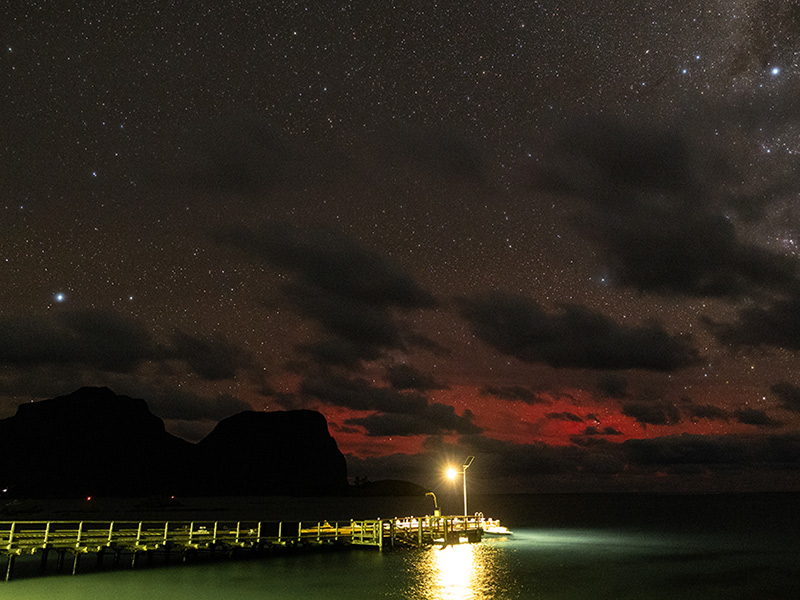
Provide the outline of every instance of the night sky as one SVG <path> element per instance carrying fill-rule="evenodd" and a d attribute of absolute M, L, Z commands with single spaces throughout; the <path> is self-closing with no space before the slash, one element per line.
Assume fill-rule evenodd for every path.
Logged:
<path fill-rule="evenodd" d="M 231 2 L 27 2 L 7 4 L 0 28 L 0 418 L 13 415 L 18 405 L 98 384 L 145 401 L 175 435 L 197 442 L 222 418 L 243 410 L 320 409 L 355 475 L 436 483 L 445 461 L 475 455 L 470 481 L 484 491 L 713 490 L 800 489 L 800 179 L 800 6 L 797 2 L 746 0 L 660 2 L 630 0 Z"/>

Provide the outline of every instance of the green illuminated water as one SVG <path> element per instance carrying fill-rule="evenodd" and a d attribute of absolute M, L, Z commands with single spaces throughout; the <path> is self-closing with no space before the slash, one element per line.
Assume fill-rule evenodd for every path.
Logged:
<path fill-rule="evenodd" d="M 261 599 L 312 599 L 394 598 L 420 600 L 471 600 L 526 598 L 555 599 L 599 598 L 617 599 L 702 598 L 794 598 L 798 574 L 797 548 L 779 547 L 751 538 L 679 535 L 659 536 L 609 531 L 561 530 L 541 531 L 526 529 L 517 531 L 512 538 L 486 540 L 480 544 L 446 548 L 387 552 L 383 553 L 368 549 L 268 557 L 264 559 L 84 574 L 74 577 L 66 575 L 16 580 L 0 588 L 0 597 L 28 600 L 54 597 L 62 600 L 168 598 L 176 600 Z"/>
<path fill-rule="evenodd" d="M 704 517 L 696 526 L 663 527 L 663 512 L 660 527 L 605 527 L 587 528 L 515 526 L 513 537 L 486 539 L 481 544 L 385 552 L 369 549 L 267 555 L 263 558 L 237 561 L 221 560 L 196 564 L 83 573 L 77 576 L 22 577 L 7 584 L 0 583 L 0 599 L 29 600 L 52 598 L 64 600 L 168 598 L 172 600 L 266 599 L 301 600 L 320 598 L 324 600 L 390 598 L 413 600 L 451 600 L 526 599 L 556 600 L 601 599 L 615 600 L 797 598 L 796 590 L 800 575 L 800 546 L 795 535 L 797 519 L 793 512 L 780 516 L 775 511 L 746 515 L 724 528 Z M 673 519 L 687 526 L 694 519 Z M 517 507 L 517 515 L 524 514 L 524 507 Z M 782 527 L 761 527 L 766 522 Z"/>

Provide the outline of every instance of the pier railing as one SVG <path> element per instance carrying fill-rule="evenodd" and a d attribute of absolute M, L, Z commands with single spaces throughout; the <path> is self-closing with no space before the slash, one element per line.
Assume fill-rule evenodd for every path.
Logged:
<path fill-rule="evenodd" d="M 139 554 L 161 552 L 168 558 L 171 552 L 181 553 L 184 559 L 189 553 L 221 551 L 231 553 L 248 549 L 255 551 L 276 547 L 331 544 L 379 547 L 445 545 L 480 541 L 485 520 L 477 517 L 449 516 L 425 516 L 387 519 L 307 522 L 229 521 L 12 521 L 0 522 L 0 555 L 7 557 L 6 580 L 12 577 L 15 557 L 41 553 L 42 567 L 47 566 L 48 552 L 57 552 L 59 569 L 66 555 L 70 555 L 76 573 L 81 555 L 95 553 L 100 566 L 105 553 L 113 553 L 115 566 L 119 563 L 121 555 L 127 555 L 133 567 Z"/>

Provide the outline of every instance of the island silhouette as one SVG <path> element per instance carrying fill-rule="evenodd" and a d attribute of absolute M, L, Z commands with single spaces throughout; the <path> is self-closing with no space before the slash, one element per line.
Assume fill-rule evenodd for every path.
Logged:
<path fill-rule="evenodd" d="M 116 394 L 106 387 L 84 387 L 70 394 L 19 406 L 16 415 L 0 421 L 0 489 L 7 498 L 61 498 L 65 497 L 190 495 L 199 496 L 298 495 L 416 495 L 425 493 L 426 489 L 409 482 L 362 482 L 356 487 L 348 485 L 346 460 L 329 431 L 327 421 L 321 413 L 309 410 L 263 412 L 245 411 L 222 420 L 206 437 L 195 445 L 167 432 L 163 421 L 151 412 L 144 400 Z"/>

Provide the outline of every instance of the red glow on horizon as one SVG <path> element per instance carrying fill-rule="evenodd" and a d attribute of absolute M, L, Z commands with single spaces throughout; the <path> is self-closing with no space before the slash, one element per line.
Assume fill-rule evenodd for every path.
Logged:
<path fill-rule="evenodd" d="M 713 420 L 705 418 L 692 418 L 683 412 L 680 402 L 671 406 L 680 417 L 678 422 L 659 424 L 644 423 L 624 413 L 626 400 L 597 397 L 585 390 L 570 388 L 538 392 L 534 402 L 504 399 L 483 393 L 477 385 L 464 385 L 429 393 L 430 402 L 452 406 L 459 417 L 471 416 L 471 422 L 481 428 L 483 437 L 520 445 L 545 444 L 552 446 L 569 446 L 590 439 L 619 443 L 633 439 L 651 439 L 665 436 L 687 434 L 704 435 L 753 434 L 753 426 L 741 423 L 734 418 Z M 427 434 L 371 435 L 357 420 L 376 415 L 378 411 L 356 410 L 341 406 L 313 402 L 305 407 L 321 412 L 327 419 L 330 432 L 343 453 L 361 458 L 379 457 L 400 454 L 414 455 L 426 451 Z M 711 406 L 726 406 L 731 415 L 742 399 L 727 397 L 724 403 L 712 398 L 695 401 Z M 451 431 L 440 434 L 444 444 L 456 445 L 459 441 L 458 432 Z M 699 396 L 706 396 L 697 390 Z"/>

